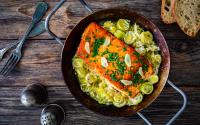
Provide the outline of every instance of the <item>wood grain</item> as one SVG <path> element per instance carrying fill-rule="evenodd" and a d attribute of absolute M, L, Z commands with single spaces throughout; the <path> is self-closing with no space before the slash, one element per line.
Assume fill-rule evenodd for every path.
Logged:
<path fill-rule="evenodd" d="M 152 20 L 160 29 L 166 38 L 167 39 L 188 39 L 188 38 L 179 28 L 176 24 L 168 25 L 164 24 L 160 19 L 160 4 L 161 4 L 159 0 L 150 0 L 152 1 L 142 0 L 138 1 L 132 0 L 124 0 L 126 1 L 118 0 L 97 0 L 95 1 L 91 0 L 87 0 L 87 1 L 94 10 L 95 11 L 111 7 L 126 7 L 130 8 Z M 21 1 L 13 2 L 9 2 L 10 0 L 7 2 L 3 2 L 0 6 L 2 10 L 0 18 L 1 30 L 6 31 L 1 33 L 1 35 L 0 39 L 15 39 L 22 35 L 30 21 L 31 18 L 28 16 L 32 15 L 36 1 L 31 1 L 27 2 Z M 71 30 L 81 19 L 89 14 L 80 3 L 78 0 L 74 1 L 75 0 L 69 0 L 69 1 L 65 3 L 63 7 L 59 9 L 55 16 L 53 16 L 51 23 L 51 28 L 53 32 L 62 38 L 66 38 L 67 35 Z M 36 38 L 39 39 L 49 39 L 52 37 L 49 37 L 46 33 Z M 48 1 L 50 7 L 54 7 L 57 2 Z M 199 35 L 196 39 L 200 39 Z M 12 30 L 9 29 L 12 27 Z"/>
<path fill-rule="evenodd" d="M 63 80 L 60 67 L 60 61 L 61 47 L 46 33 L 43 34 L 27 41 L 23 49 L 23 58 L 11 75 L 6 78 L 0 77 L 0 125 L 39 125 L 39 117 L 43 106 L 33 107 L 28 108 L 23 106 L 22 105 L 19 100 L 20 94 L 23 88 L 30 83 L 42 83 L 48 87 L 49 97 L 49 103 L 59 103 L 65 108 L 66 114 L 66 118 L 65 125 L 130 125 L 134 124 L 139 125 L 144 125 L 144 123 L 138 116 L 128 117 L 119 117 L 121 118 L 103 116 L 90 111 L 77 102 L 70 93 Z M 188 38 L 179 28 L 176 24 L 168 25 L 164 24 L 160 19 L 160 0 L 94 0 L 86 0 L 95 11 L 106 8 L 119 6 L 124 7 L 128 7 L 144 15 L 153 21 L 160 29 L 167 40 L 171 56 L 171 67 L 169 79 L 186 92 L 189 102 L 187 107 L 183 114 L 176 120 L 175 125 L 198 125 L 200 121 L 199 119 L 200 115 L 200 76 L 200 36 L 194 39 Z M 0 48 L 1 48 L 10 43 L 15 41 L 21 37 L 28 25 L 31 19 L 30 16 L 34 10 L 33 6 L 37 3 L 38 0 L 17 0 L 19 1 L 9 0 L 6 1 L 0 0 L 0 27 L 1 31 L 0 36 Z M 182 102 L 180 96 L 167 85 L 158 99 L 150 106 L 146 109 L 142 111 L 155 125 L 165 124 L 169 119 L 178 109 Z M 71 30 L 81 19 L 89 14 L 83 7 L 78 0 L 69 0 L 65 4 L 56 14 L 51 22 L 51 29 L 64 40 Z M 52 8 L 59 1 L 48 0 L 48 2 Z M 0 64 L 1 67 L 6 58 L 4 59 Z M 9 53 L 4 56 L 8 57 Z"/>
<path fill-rule="evenodd" d="M 49 99 L 50 103 L 56 102 L 60 104 L 65 108 L 66 114 L 66 121 L 65 123 L 70 125 L 73 124 L 80 124 L 84 122 L 84 125 L 93 124 L 98 125 L 103 124 L 107 125 L 111 124 L 115 125 L 126 124 L 124 125 L 137 124 L 144 124 L 142 120 L 137 116 L 115 118 L 117 117 L 106 117 L 95 113 L 90 111 L 85 108 L 78 102 L 73 98 L 69 91 L 66 87 L 57 87 L 48 87 Z M 35 120 L 31 124 L 39 124 L 39 117 L 42 106 L 29 108 L 22 106 L 19 100 L 19 97 L 23 87 L 5 87 L 0 89 L 0 106 L 1 104 L 0 111 L 0 123 L 5 123 L 13 124 L 19 120 L 25 123 L 29 120 Z M 172 88 L 166 87 L 160 96 L 151 106 L 146 109 L 142 111 L 152 122 L 158 124 L 162 124 L 166 123 L 169 118 L 177 111 L 181 104 L 181 100 L 179 96 Z M 198 121 L 199 112 L 195 112 L 191 115 L 190 113 L 194 110 L 198 110 L 200 107 L 198 99 L 196 95 L 200 95 L 200 90 L 193 87 L 181 87 L 188 95 L 189 102 L 186 111 L 176 120 L 175 124 L 181 124 L 184 120 L 184 124 L 192 124 L 200 122 Z M 170 111 L 166 109 L 170 106 Z"/>

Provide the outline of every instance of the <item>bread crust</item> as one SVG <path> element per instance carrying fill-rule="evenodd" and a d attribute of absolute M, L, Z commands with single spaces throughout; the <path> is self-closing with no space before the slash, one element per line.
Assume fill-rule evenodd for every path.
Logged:
<path fill-rule="evenodd" d="M 176 22 L 172 14 L 172 10 L 173 6 L 172 0 L 169 0 L 170 2 L 170 6 L 168 6 L 169 3 L 167 3 L 167 0 L 162 0 L 161 7 L 161 19 L 164 23 L 168 24 L 172 24 L 172 23 Z M 166 10 L 167 8 L 168 10 L 169 11 Z"/>
<path fill-rule="evenodd" d="M 174 5 L 172 9 L 172 13 L 174 18 L 175 18 L 176 21 L 179 26 L 184 33 L 191 37 L 196 37 L 196 34 L 197 36 L 199 29 L 200 31 L 200 24 L 199 22 L 197 26 L 195 26 L 195 27 L 192 32 L 191 31 L 190 33 L 191 29 L 189 29 L 183 26 L 182 23 L 182 22 L 178 14 L 178 12 L 180 11 L 176 10 L 179 3 L 180 6 L 180 3 L 176 0 L 172 0 L 172 1 Z"/>

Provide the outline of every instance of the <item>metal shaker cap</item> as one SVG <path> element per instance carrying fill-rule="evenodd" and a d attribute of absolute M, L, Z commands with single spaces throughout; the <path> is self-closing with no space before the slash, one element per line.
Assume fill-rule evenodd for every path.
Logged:
<path fill-rule="evenodd" d="M 48 96 L 46 89 L 44 86 L 38 83 L 36 84 L 31 84 L 29 85 L 22 91 L 21 96 L 21 103 L 26 106 L 39 105 L 43 103 L 47 100 Z"/>
<path fill-rule="evenodd" d="M 50 104 L 47 106 L 42 110 L 40 119 L 41 125 L 62 125 L 65 119 L 65 112 L 63 108 L 57 104 Z"/>

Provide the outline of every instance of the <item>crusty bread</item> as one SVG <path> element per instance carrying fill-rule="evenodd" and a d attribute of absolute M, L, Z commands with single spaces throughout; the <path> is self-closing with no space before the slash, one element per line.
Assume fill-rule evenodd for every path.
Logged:
<path fill-rule="evenodd" d="M 162 0 L 161 11 L 161 18 L 164 23 L 169 24 L 176 22 L 175 21 L 175 20 L 172 14 L 173 3 L 172 0 Z"/>
<path fill-rule="evenodd" d="M 200 28 L 200 0 L 173 0 L 173 4 L 174 4 L 172 11 L 173 9 L 173 15 L 181 29 L 188 35 L 192 37 L 195 37 L 198 32 Z"/>

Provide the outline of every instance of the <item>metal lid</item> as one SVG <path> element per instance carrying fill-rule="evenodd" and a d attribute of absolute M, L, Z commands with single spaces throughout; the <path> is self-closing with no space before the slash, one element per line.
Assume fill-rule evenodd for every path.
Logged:
<path fill-rule="evenodd" d="M 63 108 L 57 104 L 50 104 L 47 106 L 42 110 L 40 119 L 41 125 L 62 125 L 65 119 L 65 112 Z"/>

